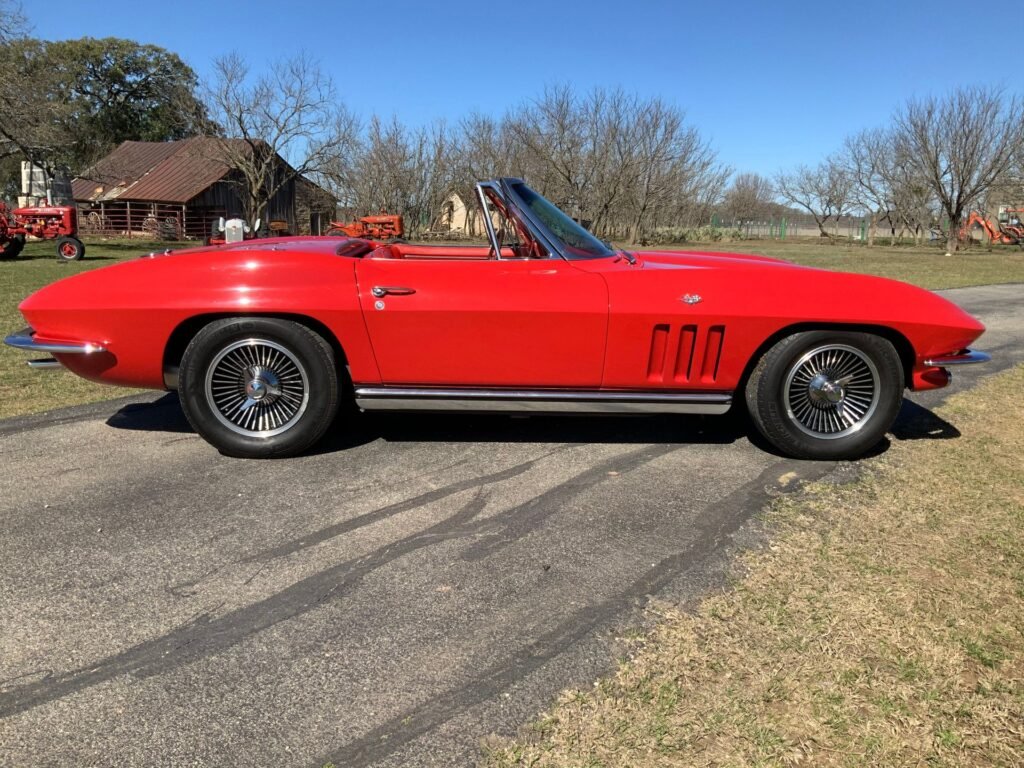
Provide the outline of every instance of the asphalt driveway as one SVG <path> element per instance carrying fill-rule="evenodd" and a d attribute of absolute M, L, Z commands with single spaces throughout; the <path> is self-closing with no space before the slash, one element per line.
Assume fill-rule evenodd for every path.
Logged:
<path fill-rule="evenodd" d="M 757 545 L 762 537 L 753 517 L 769 495 L 796 488 L 795 478 L 850 477 L 858 464 L 808 463 L 781 458 L 751 443 L 741 418 L 531 418 L 413 415 L 362 415 L 313 455 L 274 463 L 224 459 L 189 430 L 174 396 L 155 394 L 0 423 L 0 765 L 227 765 L 448 766 L 474 763 L 482 736 L 509 733 L 532 718 L 565 686 L 586 686 L 611 667 L 624 634 L 642 625 L 650 598 L 684 603 L 722 585 L 722 573 L 737 548 Z M 1002 285 L 945 292 L 990 326 L 978 346 L 995 354 L 994 364 L 957 371 L 952 389 L 907 399 L 891 439 L 956 439 L 957 428 L 930 413 L 941 398 L 1024 359 L 1024 285 Z"/>

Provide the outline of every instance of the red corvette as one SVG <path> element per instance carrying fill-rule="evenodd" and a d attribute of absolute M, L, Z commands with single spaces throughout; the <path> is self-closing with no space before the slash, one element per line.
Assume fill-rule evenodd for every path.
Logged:
<path fill-rule="evenodd" d="M 353 238 L 280 238 L 154 255 L 61 280 L 28 297 L 19 307 L 31 327 L 6 339 L 11 346 L 53 355 L 30 366 L 64 366 L 84 378 L 117 385 L 178 390 L 184 411 L 195 430 L 225 454 L 247 457 L 293 456 L 317 442 L 335 419 L 341 398 L 352 397 L 361 409 L 721 414 L 743 399 L 756 426 L 777 449 L 798 457 L 835 459 L 859 456 L 878 442 L 896 418 L 905 386 L 915 390 L 943 387 L 949 380 L 948 366 L 987 361 L 988 355 L 967 349 L 985 328 L 958 307 L 926 290 L 886 279 L 805 268 L 770 258 L 732 254 L 625 252 L 599 240 L 518 179 L 503 178 L 477 185 L 490 247 L 382 243 Z"/>

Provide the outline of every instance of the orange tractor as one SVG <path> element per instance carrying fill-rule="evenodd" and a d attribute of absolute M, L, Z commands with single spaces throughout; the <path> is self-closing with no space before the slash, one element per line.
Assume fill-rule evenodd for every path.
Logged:
<path fill-rule="evenodd" d="M 379 215 L 362 217 L 348 223 L 336 222 L 331 222 L 326 232 L 326 236 L 344 236 L 380 240 L 394 240 L 404 236 L 404 222 L 402 216 L 383 213 Z"/>
<path fill-rule="evenodd" d="M 980 226 L 992 244 L 1024 244 L 1024 227 L 1020 222 L 1019 215 L 1024 213 L 1024 209 L 1008 209 L 1004 212 L 1008 218 L 1006 222 L 1001 221 L 994 224 L 977 211 L 972 211 L 959 233 L 960 240 L 966 241 L 971 239 L 971 232 L 975 226 Z"/>
<path fill-rule="evenodd" d="M 57 240 L 56 250 L 58 261 L 74 261 L 82 258 L 85 253 L 85 246 L 78 237 L 76 206 L 40 206 L 9 209 L 5 203 L 0 202 L 0 259 L 15 258 L 23 248 L 27 237 Z"/>

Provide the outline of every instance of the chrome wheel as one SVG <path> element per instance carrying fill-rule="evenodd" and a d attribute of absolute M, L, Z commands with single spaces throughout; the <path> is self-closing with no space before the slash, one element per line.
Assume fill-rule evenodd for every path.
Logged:
<path fill-rule="evenodd" d="M 784 396 L 787 415 L 801 431 L 816 438 L 831 439 L 843 437 L 859 431 L 871 417 L 878 406 L 880 395 L 880 379 L 876 366 L 863 352 L 851 346 L 836 344 L 829 344 L 812 349 L 800 357 L 789 369 L 784 384 Z"/>
<path fill-rule="evenodd" d="M 290 350 L 276 342 L 261 338 L 247 338 L 228 345 L 215 355 L 207 369 L 205 379 L 205 396 L 214 415 L 222 424 L 238 434 L 250 437 L 269 437 L 283 433 L 300 420 L 309 402 L 309 378 L 301 362 Z"/>

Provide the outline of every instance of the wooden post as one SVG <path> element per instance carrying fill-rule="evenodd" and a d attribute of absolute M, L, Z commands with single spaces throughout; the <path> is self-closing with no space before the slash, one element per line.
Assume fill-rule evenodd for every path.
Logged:
<path fill-rule="evenodd" d="M 127 234 L 128 239 L 131 239 L 132 235 L 131 214 L 131 208 L 130 201 L 126 201 L 126 212 Z"/>

